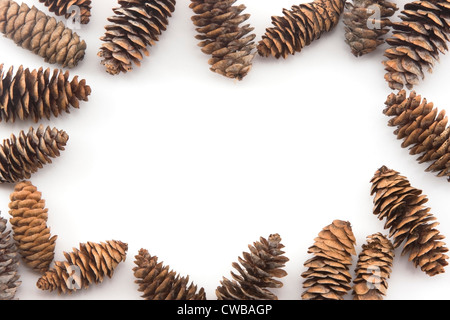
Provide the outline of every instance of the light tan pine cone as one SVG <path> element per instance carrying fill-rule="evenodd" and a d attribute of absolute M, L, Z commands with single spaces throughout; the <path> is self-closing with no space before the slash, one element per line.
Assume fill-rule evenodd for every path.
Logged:
<path fill-rule="evenodd" d="M 254 50 L 256 45 L 253 41 L 256 36 L 252 31 L 255 29 L 248 24 L 240 25 L 250 18 L 250 14 L 241 13 L 246 9 L 246 5 L 233 5 L 237 0 L 191 0 L 190 8 L 193 10 L 194 14 L 191 19 L 196 27 L 197 34 L 195 38 L 200 41 L 198 45 L 202 48 L 202 52 L 211 56 L 208 62 L 211 65 L 210 70 L 226 77 L 234 79 L 241 80 L 248 74 L 252 67 L 253 59 L 256 53 Z"/>
<path fill-rule="evenodd" d="M 308 269 L 301 274 L 304 279 L 303 285 L 304 291 L 301 296 L 303 300 L 343 300 L 343 296 L 351 289 L 351 284 L 352 277 L 348 269 L 352 264 L 352 255 L 356 255 L 355 246 L 356 241 L 350 223 L 340 220 L 334 220 L 331 224 L 325 227 L 318 235 L 315 239 L 315 244 L 308 249 L 308 253 L 315 255 L 303 264 Z"/>
<path fill-rule="evenodd" d="M 203 288 L 198 289 L 197 286 L 192 283 L 189 284 L 189 276 L 185 277 L 182 277 L 175 272 L 169 269 L 169 266 L 164 266 L 163 262 L 158 262 L 158 257 L 150 255 L 147 249 L 141 249 L 135 257 L 135 261 L 136 267 L 133 268 L 134 275 L 136 279 L 135 281 L 139 286 L 138 292 L 142 292 L 142 297 L 146 300 L 206 300 L 205 292 Z"/>
<path fill-rule="evenodd" d="M 7 224 L 7 220 L 0 217 L 0 300 L 15 300 L 15 295 L 17 290 L 21 283 L 18 271 L 20 256 L 13 238 L 11 232 L 6 230 Z"/>
<path fill-rule="evenodd" d="M 116 75 L 121 72 L 125 73 L 132 70 L 132 64 L 140 66 L 140 62 L 143 58 L 143 54 L 149 55 L 147 47 L 152 46 L 159 40 L 159 36 L 166 30 L 169 22 L 168 19 L 175 10 L 176 0 L 118 0 L 120 7 L 112 9 L 115 15 L 109 18 L 110 25 L 105 26 L 105 34 L 101 39 L 103 42 L 97 56 L 104 58 L 101 62 L 106 68 L 106 70 L 109 74 Z"/>
<path fill-rule="evenodd" d="M 39 2 L 43 3 L 49 10 L 51 12 L 58 16 L 63 16 L 67 19 L 71 18 L 75 19 L 79 19 L 81 24 L 85 24 L 89 23 L 91 14 L 91 0 L 39 0 Z M 79 14 L 79 17 L 74 17 L 74 14 Z M 76 11 L 73 13 L 71 12 Z"/>
<path fill-rule="evenodd" d="M 374 197 L 373 201 L 374 205 L 373 213 L 378 216 L 379 220 L 385 219 L 385 229 L 389 229 L 389 236 L 393 238 L 393 244 L 396 249 L 403 244 L 402 255 L 409 254 L 409 259 L 417 267 L 430 276 L 434 276 L 441 273 L 445 272 L 444 266 L 448 265 L 446 253 L 448 249 L 443 241 L 444 237 L 435 227 L 440 223 L 434 222 L 436 219 L 430 212 L 430 208 L 423 206 L 429 200 L 422 192 L 422 191 L 411 186 L 408 180 L 398 172 L 388 168 L 384 165 L 376 171 L 371 181 L 372 184 L 371 193 Z"/>
<path fill-rule="evenodd" d="M 102 283 L 105 277 L 112 278 L 115 270 L 119 263 L 125 261 L 128 248 L 127 244 L 120 241 L 112 240 L 99 243 L 89 242 L 80 244 L 79 249 L 74 248 L 71 253 L 63 252 L 67 261 L 56 261 L 53 267 L 46 272 L 37 282 L 37 287 L 42 290 L 56 291 L 60 294 L 69 294 L 81 289 L 87 289 L 90 285 Z"/>
<path fill-rule="evenodd" d="M 29 8 L 24 2 L 20 5 L 12 0 L 0 0 L 0 30 L 7 38 L 11 39 L 18 45 L 44 58 L 46 62 L 53 64 L 59 64 L 65 68 L 70 68 L 74 67 L 83 59 L 85 54 L 86 44 L 78 35 L 68 28 L 66 28 L 63 22 L 57 22 L 55 18 L 50 17 L 35 7 Z"/>
<path fill-rule="evenodd" d="M 216 291 L 217 300 L 278 300 L 278 297 L 267 288 L 281 288 L 284 283 L 274 278 L 281 278 L 286 276 L 287 272 L 283 269 L 286 263 L 289 259 L 284 256 L 283 246 L 281 243 L 281 238 L 279 234 L 272 234 L 266 239 L 261 236 L 260 240 L 248 246 L 251 252 L 243 252 L 243 257 L 238 258 L 239 263 L 234 262 L 232 266 L 236 269 L 238 273 L 231 272 L 233 281 L 224 277 Z"/>
<path fill-rule="evenodd" d="M 357 265 L 355 271 L 355 276 L 353 290 L 353 300 L 383 300 L 383 296 L 385 296 L 388 288 L 388 280 L 391 274 L 394 256 L 394 247 L 390 240 L 385 236 L 380 233 L 376 233 L 367 237 L 367 243 L 362 246 L 362 251 L 359 255 Z"/>
<path fill-rule="evenodd" d="M 69 71 L 64 72 L 55 68 L 52 72 L 48 67 L 44 72 L 43 68 L 35 70 L 24 69 L 22 65 L 14 75 L 12 66 L 8 71 L 3 69 L 3 64 L 0 64 L 0 121 L 10 122 L 14 122 L 18 119 L 22 120 L 31 118 L 35 123 L 42 119 L 50 119 L 51 115 L 58 117 L 62 112 L 70 113 L 70 105 L 74 108 L 79 108 L 79 101 L 88 101 L 91 90 L 84 79 L 79 82 L 78 75 L 69 81 Z"/>

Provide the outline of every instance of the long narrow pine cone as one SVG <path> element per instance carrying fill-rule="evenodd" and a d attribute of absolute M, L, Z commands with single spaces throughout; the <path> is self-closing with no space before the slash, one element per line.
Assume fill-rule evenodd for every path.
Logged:
<path fill-rule="evenodd" d="M 43 273 L 47 271 L 54 258 L 54 252 L 57 236 L 51 236 L 50 229 L 47 225 L 48 215 L 48 210 L 45 206 L 45 201 L 42 197 L 42 195 L 32 183 L 27 181 L 17 183 L 13 191 L 10 196 L 9 211 L 11 217 L 10 221 L 14 234 L 14 239 L 17 244 L 19 253 L 20 253 L 25 264 L 38 272 Z"/>
<path fill-rule="evenodd" d="M 313 254 L 313 257 L 306 261 L 303 265 L 308 269 L 301 274 L 304 279 L 303 286 L 304 290 L 301 296 L 303 300 L 343 300 L 343 296 L 351 289 L 351 284 L 352 277 L 348 269 L 352 264 L 352 255 L 356 255 L 355 247 L 356 241 L 350 223 L 340 220 L 334 220 L 331 224 L 325 227 L 318 235 L 315 239 L 315 244 L 308 249 L 308 253 Z"/>
<path fill-rule="evenodd" d="M 274 278 L 281 278 L 286 276 L 287 272 L 283 269 L 286 263 L 289 259 L 285 256 L 283 250 L 284 246 L 281 242 L 281 238 L 279 234 L 272 234 L 266 239 L 261 236 L 260 240 L 248 246 L 250 252 L 243 252 L 243 257 L 238 258 L 239 263 L 235 262 L 232 265 L 238 273 L 230 272 L 233 280 L 229 280 L 224 277 L 216 291 L 217 300 L 278 300 L 278 297 L 267 288 L 281 288 L 284 283 Z"/>
<path fill-rule="evenodd" d="M 46 272 L 37 282 L 37 287 L 42 290 L 56 291 L 60 294 L 69 294 L 81 289 L 87 289 L 90 285 L 102 283 L 105 277 L 112 278 L 115 270 L 119 263 L 125 261 L 128 248 L 127 244 L 120 241 L 112 240 L 99 243 L 89 242 L 80 244 L 79 249 L 75 248 L 70 253 L 64 252 L 65 261 L 56 261 L 53 267 Z"/>
<path fill-rule="evenodd" d="M 209 70 L 232 79 L 242 80 L 248 74 L 252 67 L 253 59 L 256 53 L 254 40 L 256 36 L 253 32 L 254 28 L 250 24 L 240 25 L 249 19 L 250 15 L 241 13 L 246 9 L 246 5 L 233 5 L 237 0 L 191 0 L 190 7 L 195 14 L 191 18 L 198 34 L 194 37 L 200 41 L 198 45 L 202 48 L 202 52 L 211 56 L 208 62 L 211 66 Z"/>
<path fill-rule="evenodd" d="M 133 268 L 134 275 L 136 279 L 135 282 L 139 287 L 138 291 L 142 293 L 142 297 L 146 300 L 206 300 L 205 292 L 203 288 L 198 289 L 198 287 L 192 283 L 189 284 L 189 276 L 183 277 L 171 270 L 161 262 L 158 262 L 158 257 L 150 255 L 147 249 L 140 249 L 138 253 L 135 257 L 135 261 L 136 267 Z"/>
<path fill-rule="evenodd" d="M 440 223 L 434 221 L 437 219 L 430 213 L 430 208 L 423 206 L 429 200 L 422 192 L 422 191 L 411 186 L 408 180 L 398 172 L 383 166 L 375 172 L 374 176 L 371 181 L 372 184 L 371 193 L 374 197 L 373 201 L 374 205 L 373 213 L 378 216 L 379 220 L 385 219 L 385 229 L 389 229 L 389 237 L 393 237 L 393 244 L 396 249 L 403 244 L 402 255 L 409 254 L 409 260 L 412 261 L 415 267 L 420 267 L 422 271 L 431 276 L 445 272 L 444 266 L 448 265 L 446 253 L 448 249 L 443 241 L 444 237 L 435 227 Z"/>
<path fill-rule="evenodd" d="M 0 300 L 14 300 L 15 298 L 16 292 L 21 283 L 18 271 L 20 256 L 13 238 L 11 232 L 6 230 L 7 224 L 7 220 L 0 217 Z"/>
<path fill-rule="evenodd" d="M 57 22 L 55 18 L 48 16 L 44 13 L 33 6 L 32 9 L 23 3 L 21 5 L 11 0 L 0 0 L 0 32 L 23 48 L 29 50 L 45 59 L 46 62 L 53 64 L 58 64 L 65 68 L 70 68 L 74 67 L 83 59 L 85 54 L 86 44 L 79 36 L 70 29 L 65 26 L 63 22 Z"/>
<path fill-rule="evenodd" d="M 367 237 L 367 243 L 362 246 L 362 251 L 359 255 L 357 265 L 355 271 L 355 276 L 353 290 L 353 300 L 383 300 L 388 288 L 388 280 L 391 274 L 394 256 L 394 248 L 392 242 L 384 235 L 380 233 L 376 233 Z"/>
<path fill-rule="evenodd" d="M 110 25 L 105 26 L 105 34 L 101 39 L 103 42 L 97 56 L 104 58 L 101 62 L 106 68 L 107 72 L 113 75 L 117 75 L 121 72 L 125 73 L 132 70 L 132 64 L 140 66 L 144 53 L 147 57 L 149 54 L 147 47 L 155 45 L 155 42 L 159 40 L 159 36 L 166 30 L 169 22 L 168 19 L 174 13 L 176 0 L 118 0 L 120 7 L 112 10 L 116 14 L 109 18 Z"/>
<path fill-rule="evenodd" d="M 397 93 L 391 93 L 388 97 L 385 103 L 386 107 L 383 112 L 391 118 L 388 123 L 389 126 L 396 127 L 394 133 L 398 138 L 403 140 L 401 146 L 409 149 L 411 155 L 420 155 L 417 160 L 420 163 L 431 163 L 425 171 L 432 172 L 436 172 L 439 177 L 445 176 L 450 182 L 450 130 L 447 126 L 448 119 L 444 110 L 438 111 L 431 102 L 412 91 L 407 95 L 406 90 L 401 90 Z"/>
<path fill-rule="evenodd" d="M 14 183 L 31 177 L 31 174 L 35 172 L 46 164 L 52 163 L 51 159 L 60 156 L 60 151 L 63 151 L 66 144 L 69 138 L 66 132 L 55 128 L 45 127 L 41 125 L 35 130 L 32 126 L 27 133 L 22 130 L 17 138 L 13 133 L 9 139 L 5 139 L 2 145 L 0 145 L 0 183 Z"/>
<path fill-rule="evenodd" d="M 393 36 L 385 40 L 391 47 L 385 50 L 385 55 L 388 59 L 383 62 L 387 71 L 385 78 L 391 88 L 399 90 L 405 86 L 409 89 L 418 84 L 425 76 L 425 71 L 431 72 L 435 62 L 439 60 L 439 53 L 443 54 L 448 50 L 447 41 L 449 40 L 450 24 L 450 1 L 446 0 L 440 1 L 432 0 L 430 1 L 414 1 L 405 5 L 401 15 L 399 15 L 401 21 L 393 24 Z"/>
<path fill-rule="evenodd" d="M 39 0 L 39 2 L 44 4 L 49 10 L 51 12 L 58 16 L 63 16 L 67 19 L 70 18 L 80 22 L 81 24 L 85 24 L 89 23 L 91 14 L 91 0 Z"/>
<path fill-rule="evenodd" d="M 79 108 L 79 101 L 88 101 L 88 97 L 91 93 L 91 89 L 83 78 L 80 82 L 77 75 L 69 81 L 69 71 L 64 72 L 55 68 L 52 72 L 48 67 L 44 72 L 43 68 L 35 70 L 24 69 L 22 65 L 14 75 L 12 66 L 8 71 L 3 69 L 3 64 L 0 64 L 0 121 L 13 122 L 17 119 L 22 120 L 31 118 L 35 123 L 42 119 L 49 119 L 52 115 L 56 117 L 63 113 L 70 113 L 70 105 L 74 108 Z"/>
<path fill-rule="evenodd" d="M 349 46 L 354 56 L 358 57 L 374 51 L 377 47 L 384 43 L 384 35 L 389 32 L 391 24 L 390 18 L 398 9 L 396 4 L 387 0 L 355 0 L 345 4 L 345 11 L 343 14 L 343 22 L 345 26 L 345 34 L 346 42 Z"/>
<path fill-rule="evenodd" d="M 265 57 L 272 56 L 276 58 L 286 58 L 289 56 L 301 51 L 304 47 L 310 45 L 312 41 L 319 39 L 323 34 L 332 30 L 338 23 L 341 15 L 344 9 L 345 0 L 315 0 L 315 1 L 294 6 L 289 10 L 283 8 L 283 16 L 272 16 L 272 23 L 274 27 L 268 28 L 262 38 L 259 42 L 257 47 L 259 55 Z"/>

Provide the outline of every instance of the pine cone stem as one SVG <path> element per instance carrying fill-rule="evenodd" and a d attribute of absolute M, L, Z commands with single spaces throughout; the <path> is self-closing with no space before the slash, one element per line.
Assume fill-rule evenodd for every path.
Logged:
<path fill-rule="evenodd" d="M 20 256 L 12 236 L 11 231 L 6 231 L 7 220 L 0 217 L 0 300 L 15 300 L 16 292 L 21 283 L 18 272 Z"/>
<path fill-rule="evenodd" d="M 67 19 L 71 18 L 75 20 L 79 19 L 81 24 L 85 24 L 89 23 L 91 14 L 91 0 L 39 0 L 39 2 L 44 4 L 49 10 L 51 12 L 58 16 L 63 16 Z"/>

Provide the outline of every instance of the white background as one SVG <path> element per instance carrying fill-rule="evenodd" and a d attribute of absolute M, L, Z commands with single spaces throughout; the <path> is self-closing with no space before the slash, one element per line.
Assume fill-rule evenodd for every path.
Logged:
<path fill-rule="evenodd" d="M 77 31 L 88 45 L 85 59 L 70 73 L 86 79 L 93 93 L 80 109 L 41 123 L 66 130 L 70 137 L 67 147 L 60 157 L 33 175 L 31 180 L 42 193 L 49 211 L 49 224 L 52 234 L 58 235 L 55 259 L 64 260 L 63 253 L 87 241 L 120 240 L 129 244 L 128 259 L 117 268 L 113 278 L 68 296 L 41 291 L 35 285 L 39 275 L 24 266 L 20 267 L 22 284 L 17 293 L 18 299 L 141 299 L 133 274 L 134 258 L 140 248 L 146 248 L 180 274 L 187 275 L 200 287 L 205 288 L 208 299 L 215 299 L 215 290 L 223 276 L 230 278 L 231 265 L 251 243 L 272 233 L 280 233 L 289 261 L 286 266 L 288 276 L 282 279 L 284 287 L 274 291 L 280 299 L 301 299 L 303 263 L 311 257 L 307 252 L 320 230 L 335 219 L 351 221 L 359 253 L 367 235 L 383 231 L 384 222 L 373 215 L 369 180 L 382 164 L 399 171 L 430 198 L 428 204 L 440 223 L 438 230 L 450 237 L 450 186 L 446 179 L 424 171 L 428 164 L 419 165 L 400 145 L 382 112 L 387 95 L 392 92 L 384 80 L 383 55 L 386 44 L 367 56 L 355 59 L 345 41 L 343 23 L 301 52 L 284 60 L 256 57 L 251 71 L 243 81 L 234 81 L 209 71 L 208 57 L 199 50 L 187 0 L 179 0 L 167 30 L 139 66 L 129 73 L 113 76 L 106 73 L 97 54 L 107 19 L 117 1 L 93 2 L 91 22 Z M 450 299 L 450 272 L 431 278 L 411 264 L 398 248 L 386 299 Z M 415 90 L 442 110 L 449 106 L 450 94 L 448 90 L 450 56 L 441 56 L 441 61 Z M 270 17 L 295 4 L 290 0 L 246 0 L 247 10 L 258 42 L 271 21 Z M 0 37 L 1 61 L 7 67 L 59 67 L 44 63 L 43 59 L 15 45 L 11 40 Z M 27 122 L 1 123 L 0 133 L 5 139 L 35 124 Z M 8 203 L 14 185 L 0 185 L 0 207 L 3 217 L 9 218 Z M 36 1 L 28 2 L 48 13 L 47 9 Z"/>

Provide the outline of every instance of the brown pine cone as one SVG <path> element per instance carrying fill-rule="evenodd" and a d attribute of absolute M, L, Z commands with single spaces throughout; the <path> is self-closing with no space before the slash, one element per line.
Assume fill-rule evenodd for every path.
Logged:
<path fill-rule="evenodd" d="M 147 47 L 152 46 L 159 40 L 159 36 L 166 30 L 168 23 L 168 18 L 174 13 L 176 0 L 118 0 L 120 7 L 112 10 L 116 14 L 107 20 L 113 24 L 105 26 L 106 31 L 104 36 L 101 39 L 103 43 L 97 56 L 104 58 L 101 62 L 106 68 L 107 72 L 113 75 L 117 75 L 121 72 L 125 73 L 132 70 L 133 63 L 140 67 L 140 62 L 143 58 L 142 53 L 148 56 L 149 54 Z"/>
<path fill-rule="evenodd" d="M 331 31 L 338 23 L 341 15 L 344 9 L 345 0 L 316 0 L 312 2 L 301 4 L 297 6 L 292 6 L 291 10 L 283 9 L 283 16 L 272 16 L 272 23 L 274 27 L 266 29 L 266 33 L 263 36 L 257 47 L 259 55 L 265 57 L 272 56 L 276 58 L 287 58 L 288 55 L 293 55 L 297 52 L 299 52 L 313 41 L 319 39 L 323 33 Z"/>
<path fill-rule="evenodd" d="M 35 7 L 29 8 L 24 2 L 20 5 L 11 0 L 0 0 L 0 30 L 7 38 L 11 39 L 18 45 L 44 58 L 46 62 L 53 64 L 59 64 L 66 68 L 70 68 L 74 67 L 83 59 L 85 54 L 86 44 L 78 35 L 68 28 L 66 28 L 63 22 L 57 22 L 54 17 L 50 17 Z"/>
<path fill-rule="evenodd" d="M 58 130 L 55 128 L 51 129 L 50 127 L 45 128 L 41 124 L 36 131 L 32 126 L 26 135 L 22 130 L 18 138 L 12 134 L 10 139 L 6 139 L 0 147 L 0 183 L 13 183 L 25 179 L 29 179 L 31 175 L 48 163 L 52 163 L 51 158 L 57 158 L 64 149 L 69 138 L 66 132 Z"/>
<path fill-rule="evenodd" d="M 394 238 L 394 248 L 398 247 L 404 242 L 402 255 L 409 254 L 409 260 L 413 262 L 415 267 L 419 267 L 430 276 L 433 276 L 445 272 L 444 267 L 449 263 L 445 260 L 449 258 L 445 253 L 449 251 L 444 242 L 440 241 L 445 238 L 438 230 L 434 229 L 439 223 L 433 221 L 437 219 L 429 212 L 431 209 L 422 205 L 428 201 L 426 196 L 422 195 L 422 191 L 412 187 L 407 179 L 396 171 L 389 169 L 385 165 L 377 170 L 371 181 L 372 184 L 371 193 L 374 197 L 374 207 L 373 212 L 381 220 L 386 218 L 385 229 L 389 229 L 389 236 Z"/>
<path fill-rule="evenodd" d="M 19 253 L 17 252 L 17 248 L 10 231 L 6 231 L 7 220 L 0 217 L 0 300 L 14 300 L 16 292 L 21 283 L 19 280 L 18 270 L 20 257 Z"/>
<path fill-rule="evenodd" d="M 45 6 L 48 7 L 49 11 L 53 13 L 58 16 L 65 16 L 66 19 L 72 18 L 75 19 L 79 18 L 81 24 L 85 24 L 89 23 L 91 14 L 91 0 L 39 0 L 40 3 L 44 3 Z M 81 15 L 79 17 L 73 16 L 77 14 Z M 80 12 L 76 12 L 77 8 Z M 74 10 L 75 12 L 71 12 Z"/>
<path fill-rule="evenodd" d="M 105 277 L 111 278 L 116 268 L 119 263 L 125 261 L 128 248 L 128 244 L 118 241 L 113 240 L 99 243 L 88 242 L 80 244 L 80 249 L 73 248 L 73 252 L 68 253 L 64 251 L 65 261 L 59 261 L 55 262 L 54 267 L 49 270 L 38 280 L 37 285 L 38 289 L 52 291 L 57 290 L 59 294 L 63 294 L 72 293 L 80 289 L 86 289 L 92 284 L 98 284 L 102 282 Z"/>
<path fill-rule="evenodd" d="M 346 43 L 349 45 L 354 56 L 358 57 L 373 51 L 380 45 L 384 43 L 384 35 L 389 32 L 389 28 L 391 24 L 390 18 L 398 9 L 396 4 L 387 0 L 354 0 L 353 3 L 347 1 L 345 5 L 346 10 L 343 14 L 343 22 L 345 26 L 345 31 Z"/>
<path fill-rule="evenodd" d="M 431 72 L 435 62 L 439 60 L 439 53 L 444 54 L 448 48 L 446 43 L 449 39 L 450 25 L 449 21 L 450 17 L 450 1 L 444 0 L 442 1 L 416 1 L 406 4 L 400 16 L 401 22 L 393 23 L 393 36 L 385 41 L 391 46 L 385 52 L 385 56 L 389 59 L 383 62 L 387 72 L 385 78 L 391 88 L 401 90 L 404 85 L 409 89 L 419 83 L 419 79 L 424 79 L 424 71 Z"/>
<path fill-rule="evenodd" d="M 44 118 L 49 119 L 51 115 L 58 117 L 62 112 L 70 113 L 69 107 L 79 108 L 79 101 L 88 101 L 91 90 L 84 79 L 79 81 L 77 75 L 69 82 L 69 71 L 64 72 L 55 68 L 52 75 L 50 68 L 31 71 L 20 66 L 17 72 L 13 75 L 13 66 L 7 72 L 3 70 L 3 64 L 0 64 L 0 121 L 11 122 L 15 122 L 17 118 L 21 120 L 31 118 L 35 123 Z"/>
<path fill-rule="evenodd" d="M 159 263 L 157 256 L 151 256 L 146 249 L 140 249 L 135 261 L 136 267 L 133 268 L 134 276 L 138 279 L 134 282 L 139 285 L 138 291 L 143 293 L 142 297 L 146 300 L 206 300 L 206 296 L 203 287 L 198 290 L 197 286 L 192 283 L 188 286 L 189 280 L 189 276 L 185 277 L 178 276 L 174 271 L 169 270 L 169 266 L 164 266 L 162 262 Z"/>
<path fill-rule="evenodd" d="M 211 58 L 208 62 L 211 66 L 210 70 L 219 74 L 233 79 L 242 80 L 252 68 L 252 62 L 255 55 L 254 49 L 256 45 L 253 41 L 256 36 L 254 33 L 248 34 L 255 29 L 248 24 L 240 25 L 250 18 L 250 14 L 241 14 L 247 7 L 244 5 L 234 6 L 235 0 L 191 0 L 190 7 L 194 13 L 192 20 L 198 33 L 195 38 L 200 40 L 199 46 L 202 47 L 202 52 L 211 56 Z"/>
<path fill-rule="evenodd" d="M 350 223 L 339 220 L 334 220 L 333 223 L 325 227 L 315 239 L 314 245 L 309 248 L 308 253 L 315 255 L 303 264 L 308 269 L 301 275 L 305 279 L 303 283 L 304 292 L 302 294 L 302 300 L 343 300 L 343 296 L 351 289 L 351 281 L 352 277 L 349 272 L 349 268 L 352 264 L 352 255 L 356 255 L 355 246 L 356 241 Z"/>
<path fill-rule="evenodd" d="M 388 288 L 388 283 L 387 281 L 390 277 L 394 256 L 394 248 L 390 240 L 385 236 L 380 233 L 376 233 L 367 237 L 367 243 L 362 246 L 362 251 L 359 255 L 357 265 L 355 271 L 356 277 L 355 275 L 353 290 L 353 296 L 354 300 L 383 300 L 383 296 L 385 296 Z"/>
<path fill-rule="evenodd" d="M 238 258 L 239 263 L 233 263 L 232 266 L 237 270 L 239 274 L 231 272 L 233 280 L 229 280 L 224 277 L 216 291 L 217 300 L 278 300 L 277 296 L 266 288 L 281 288 L 284 283 L 273 278 L 281 278 L 287 275 L 286 271 L 283 269 L 286 263 L 289 259 L 283 255 L 284 251 L 281 250 L 285 247 L 281 243 L 281 237 L 277 234 L 271 234 L 267 240 L 261 237 L 259 242 L 254 242 L 253 245 L 248 245 L 250 252 L 243 252 L 243 258 Z"/>
<path fill-rule="evenodd" d="M 429 103 L 413 90 L 407 97 L 406 90 L 401 90 L 397 94 L 391 93 L 388 97 L 385 103 L 386 107 L 383 111 L 385 115 L 392 117 L 389 121 L 387 125 L 398 128 L 394 132 L 398 139 L 403 139 L 402 148 L 409 148 L 411 155 L 421 155 L 418 159 L 419 163 L 431 162 L 431 165 L 425 170 L 431 172 L 437 172 L 439 177 L 446 176 L 450 182 L 450 153 L 449 149 L 450 137 L 450 130 L 447 126 L 448 119 L 444 110 L 439 111 L 433 105 L 433 103 Z"/>

